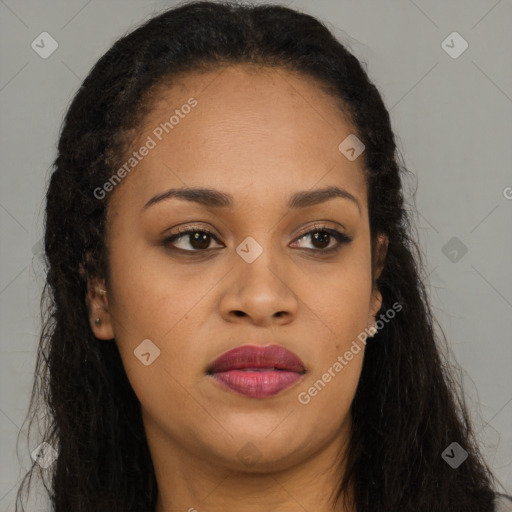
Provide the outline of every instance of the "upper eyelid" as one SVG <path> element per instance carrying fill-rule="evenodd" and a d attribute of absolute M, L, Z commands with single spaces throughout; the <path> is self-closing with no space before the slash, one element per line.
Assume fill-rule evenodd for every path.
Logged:
<path fill-rule="evenodd" d="M 171 241 L 176 241 L 185 236 L 195 232 L 204 232 L 214 238 L 217 243 L 221 243 L 218 236 L 211 230 L 205 227 L 199 226 L 188 226 L 184 228 L 178 228 L 178 231 L 166 237 L 165 241 L 172 239 Z M 331 231 L 339 233 L 349 239 L 353 238 L 343 231 L 327 225 L 321 224 L 321 221 L 317 221 L 313 226 L 300 231 L 294 238 L 293 241 L 300 239 L 314 232 L 323 230 L 327 232 Z M 197 251 L 189 251 L 193 253 Z M 196 252 L 202 252 L 201 250 Z"/>
<path fill-rule="evenodd" d="M 346 234 L 344 227 L 342 231 L 339 230 L 338 227 L 334 227 L 327 225 L 317 221 L 314 225 L 314 226 L 300 230 L 296 237 L 301 237 L 310 233 L 316 230 L 337 231 L 343 234 Z"/>
<path fill-rule="evenodd" d="M 316 221 L 314 225 L 300 230 L 296 237 L 301 237 L 315 230 L 331 230 L 338 231 L 343 234 L 346 234 L 344 226 L 338 223 L 335 224 L 343 229 L 340 231 L 337 227 L 333 227 L 326 224 L 322 224 L 322 221 Z M 206 227 L 193 225 L 191 226 L 187 226 L 183 228 L 179 227 L 176 232 L 168 236 L 168 238 L 182 234 L 187 234 L 191 232 L 205 232 L 216 238 L 219 236 L 210 229 Z M 334 222 L 332 221 L 323 221 L 326 222 Z"/>

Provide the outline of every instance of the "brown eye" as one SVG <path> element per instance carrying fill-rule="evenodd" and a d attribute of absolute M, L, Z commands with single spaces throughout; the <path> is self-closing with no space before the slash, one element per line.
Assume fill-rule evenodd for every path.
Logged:
<path fill-rule="evenodd" d="M 173 235 L 165 239 L 162 243 L 165 246 L 171 246 L 179 250 L 190 252 L 201 252 L 209 249 L 212 239 L 216 240 L 214 234 L 204 229 L 188 229 Z M 192 249 L 181 247 L 176 247 L 176 241 L 186 246 L 192 247 Z"/>
<path fill-rule="evenodd" d="M 207 249 L 210 244 L 210 235 L 205 233 L 197 232 L 192 233 L 194 234 L 189 234 L 189 239 L 191 246 L 195 249 Z"/>
<path fill-rule="evenodd" d="M 310 238 L 313 247 L 312 249 L 305 247 L 306 250 L 316 251 L 322 253 L 329 253 L 337 250 L 342 246 L 352 241 L 352 238 L 345 234 L 333 229 L 322 227 L 316 227 L 316 228 L 300 236 L 297 240 L 298 241 L 305 239 Z M 334 246 L 329 247 L 331 241 L 335 242 Z"/>
<path fill-rule="evenodd" d="M 215 235 L 208 230 L 203 228 L 190 228 L 179 232 L 163 240 L 162 245 L 179 251 L 192 253 L 205 252 L 212 249 L 211 244 L 213 240 L 217 242 Z M 330 253 L 339 250 L 341 246 L 352 241 L 352 238 L 347 235 L 336 230 L 320 226 L 301 235 L 294 243 L 310 238 L 313 248 L 303 247 L 297 247 L 322 254 Z M 177 246 L 181 243 L 181 247 Z"/>
<path fill-rule="evenodd" d="M 315 248 L 322 249 L 324 249 L 329 246 L 329 243 L 331 239 L 332 235 L 328 233 L 325 231 L 319 231 L 312 234 L 313 245 L 318 243 L 321 246 L 315 245 Z"/>

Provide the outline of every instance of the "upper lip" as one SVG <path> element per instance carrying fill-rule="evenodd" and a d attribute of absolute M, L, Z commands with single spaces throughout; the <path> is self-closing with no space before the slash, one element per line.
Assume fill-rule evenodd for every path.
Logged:
<path fill-rule="evenodd" d="M 244 345 L 225 352 L 214 361 L 208 368 L 207 373 L 216 373 L 231 370 L 254 368 L 263 368 L 285 370 L 301 373 L 305 373 L 305 367 L 300 358 L 280 345 L 259 346 L 251 345 Z"/>

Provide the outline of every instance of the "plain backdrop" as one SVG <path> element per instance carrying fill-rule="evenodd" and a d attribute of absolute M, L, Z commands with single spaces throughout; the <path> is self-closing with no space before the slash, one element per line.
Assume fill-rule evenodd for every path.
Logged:
<path fill-rule="evenodd" d="M 363 63 L 387 105 L 406 166 L 416 176 L 408 185 L 408 201 L 418 208 L 416 223 L 426 263 L 425 278 L 437 318 L 445 332 L 453 354 L 463 369 L 463 380 L 481 446 L 504 489 L 512 495 L 512 187 L 512 30 L 512 4 L 510 0 L 392 0 L 288 0 L 282 3 L 319 17 Z M 95 62 L 121 35 L 156 12 L 176 4 L 172 1 L 118 0 L 67 0 L 63 1 L 0 0 L 0 133 L 0 245 L 1 268 L 0 275 L 1 344 L 0 371 L 0 510 L 12 511 L 17 487 L 33 447 L 21 438 L 16 455 L 16 439 L 25 417 L 31 388 L 40 323 L 39 302 L 44 277 L 40 254 L 45 191 L 62 119 L 72 97 Z M 46 31 L 59 45 L 51 55 L 44 59 L 31 46 Z"/>

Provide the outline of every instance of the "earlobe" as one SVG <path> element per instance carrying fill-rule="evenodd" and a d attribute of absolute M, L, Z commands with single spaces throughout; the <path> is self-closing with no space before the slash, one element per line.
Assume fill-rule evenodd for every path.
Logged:
<path fill-rule="evenodd" d="M 111 318 L 108 307 L 108 296 L 104 280 L 95 278 L 88 281 L 86 301 L 89 317 L 89 323 L 96 338 L 106 340 L 110 340 L 114 338 L 113 328 Z"/>

